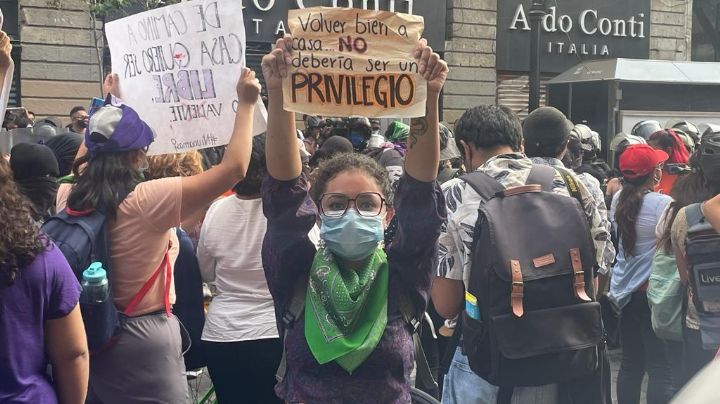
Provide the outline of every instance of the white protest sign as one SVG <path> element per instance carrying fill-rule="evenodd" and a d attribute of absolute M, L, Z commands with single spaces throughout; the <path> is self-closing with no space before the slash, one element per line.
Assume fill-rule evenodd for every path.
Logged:
<path fill-rule="evenodd" d="M 236 0 L 206 0 L 181 3 L 148 11 L 107 23 L 105 29 L 112 60 L 112 70 L 119 75 L 122 100 L 136 111 L 156 132 L 155 142 L 150 147 L 149 154 L 177 153 L 227 144 L 232 133 L 237 105 L 236 84 L 245 61 L 245 35 L 241 2 Z M 259 100 L 253 119 L 253 135 L 266 130 L 267 113 Z"/>

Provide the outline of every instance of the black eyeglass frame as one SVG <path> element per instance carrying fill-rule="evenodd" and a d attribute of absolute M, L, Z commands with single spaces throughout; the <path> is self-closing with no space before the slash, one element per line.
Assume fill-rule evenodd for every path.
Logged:
<path fill-rule="evenodd" d="M 322 195 L 319 201 L 319 209 L 321 214 L 328 217 L 333 217 L 335 218 L 344 216 L 347 212 L 350 207 L 350 201 L 355 206 L 355 210 L 360 216 L 367 217 L 377 217 L 382 213 L 383 207 L 387 206 L 387 201 L 380 193 L 376 192 L 365 192 L 357 194 L 355 198 L 348 198 L 345 194 L 339 193 L 326 193 Z M 363 212 L 357 208 L 356 200 L 364 195 L 375 195 L 380 198 L 380 206 L 377 213 L 373 214 L 368 214 Z M 327 196 L 340 196 L 346 199 L 347 202 L 345 208 L 341 214 L 327 214 L 323 208 L 323 202 Z"/>

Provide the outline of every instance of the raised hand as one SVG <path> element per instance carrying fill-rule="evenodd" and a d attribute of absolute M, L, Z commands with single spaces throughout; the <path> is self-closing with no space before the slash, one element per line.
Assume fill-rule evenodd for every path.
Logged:
<path fill-rule="evenodd" d="M 239 102 L 243 102 L 252 105 L 256 103 L 261 90 L 261 86 L 256 76 L 255 72 L 245 66 L 242 71 L 236 87 L 236 90 Z"/>
<path fill-rule="evenodd" d="M 282 89 L 282 80 L 287 77 L 289 69 L 291 65 L 292 43 L 292 36 L 287 34 L 282 38 L 277 40 L 275 48 L 268 54 L 263 57 L 261 65 L 263 74 L 269 91 Z"/>
<path fill-rule="evenodd" d="M 418 62 L 419 69 L 418 71 L 427 81 L 428 92 L 432 94 L 439 94 L 446 80 L 449 69 L 446 62 L 442 60 L 438 54 L 434 52 L 431 47 L 427 45 L 427 40 L 423 38 L 419 42 L 414 52 L 414 56 Z"/>
<path fill-rule="evenodd" d="M 11 63 L 11 57 L 12 45 L 9 37 L 4 31 L 0 31 L 0 69 L 7 70 Z"/>
<path fill-rule="evenodd" d="M 109 73 L 104 79 L 102 88 L 103 90 L 103 97 L 105 98 L 108 94 L 112 94 L 114 96 L 118 98 L 122 98 L 120 92 L 120 80 L 118 75 L 113 73 Z"/>

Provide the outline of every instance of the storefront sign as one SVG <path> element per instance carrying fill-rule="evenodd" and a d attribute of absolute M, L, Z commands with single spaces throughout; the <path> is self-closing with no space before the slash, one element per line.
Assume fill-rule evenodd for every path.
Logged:
<path fill-rule="evenodd" d="M 287 18 L 289 10 L 323 6 L 328 7 L 345 7 L 379 11 L 387 11 L 403 13 L 421 16 L 425 19 L 425 28 L 424 36 L 436 52 L 444 50 L 446 19 L 446 0 L 242 0 L 247 39 L 250 42 L 273 42 L 285 33 L 289 33 Z"/>
<path fill-rule="evenodd" d="M 149 150 L 149 154 L 177 153 L 227 144 L 233 131 L 234 117 L 237 106 L 236 84 L 242 68 L 245 64 L 245 32 L 239 3 L 234 0 L 207 0 L 203 2 L 184 2 L 132 15 L 106 24 L 105 30 L 112 59 L 112 70 L 120 76 L 120 88 L 123 101 L 134 109 L 156 132 L 157 137 Z M 266 115 L 262 103 L 258 101 L 253 122 L 254 135 L 266 129 Z"/>
<path fill-rule="evenodd" d="M 604 58 L 630 58 L 645 59 L 649 58 L 650 0 L 607 0 L 603 1 L 573 0 L 546 1 L 546 13 L 541 23 L 540 67 L 543 72 L 560 73 L 584 60 Z M 497 39 L 497 70 L 525 72 L 529 70 L 530 39 L 531 23 L 530 14 L 531 0 L 504 0 L 498 2 Z"/>
<path fill-rule="evenodd" d="M 318 7 L 304 10 L 292 10 L 289 16 L 289 27 L 293 35 L 293 51 L 290 74 L 284 81 L 284 106 L 286 110 L 315 115 L 325 114 L 330 107 L 336 117 L 362 116 L 378 118 L 393 117 L 416 117 L 424 115 L 427 90 L 426 81 L 418 73 L 418 65 L 412 56 L 423 31 L 423 17 L 383 11 Z"/>

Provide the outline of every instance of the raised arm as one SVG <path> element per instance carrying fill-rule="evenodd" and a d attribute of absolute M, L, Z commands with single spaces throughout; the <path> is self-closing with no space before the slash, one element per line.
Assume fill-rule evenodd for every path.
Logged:
<path fill-rule="evenodd" d="M 266 156 L 268 173 L 271 177 L 282 181 L 295 179 L 301 175 L 302 165 L 297 142 L 294 112 L 285 111 L 283 107 L 283 92 L 282 81 L 288 74 L 292 49 L 292 37 L 288 34 L 283 38 L 277 40 L 275 50 L 262 58 L 262 70 L 267 84 L 269 105 L 266 144 Z"/>
<path fill-rule="evenodd" d="M 427 99 L 425 116 L 411 119 L 410 132 L 408 140 L 408 152 L 405 159 L 405 172 L 417 180 L 428 182 L 436 179 L 438 169 L 440 144 L 439 133 L 439 99 L 440 93 L 447 77 L 448 69 L 447 65 L 427 44 L 426 39 L 422 39 L 415 50 L 414 57 L 418 60 L 419 72 L 427 81 Z"/>
<path fill-rule="evenodd" d="M 222 161 L 220 164 L 200 174 L 194 176 L 182 178 L 182 218 L 188 218 L 208 206 L 213 200 L 232 187 L 245 176 L 249 163 L 252 146 L 252 129 L 254 109 L 261 89 L 260 85 L 253 71 L 244 67 L 236 87 L 238 98 L 238 107 L 236 112 L 233 132 Z"/>

